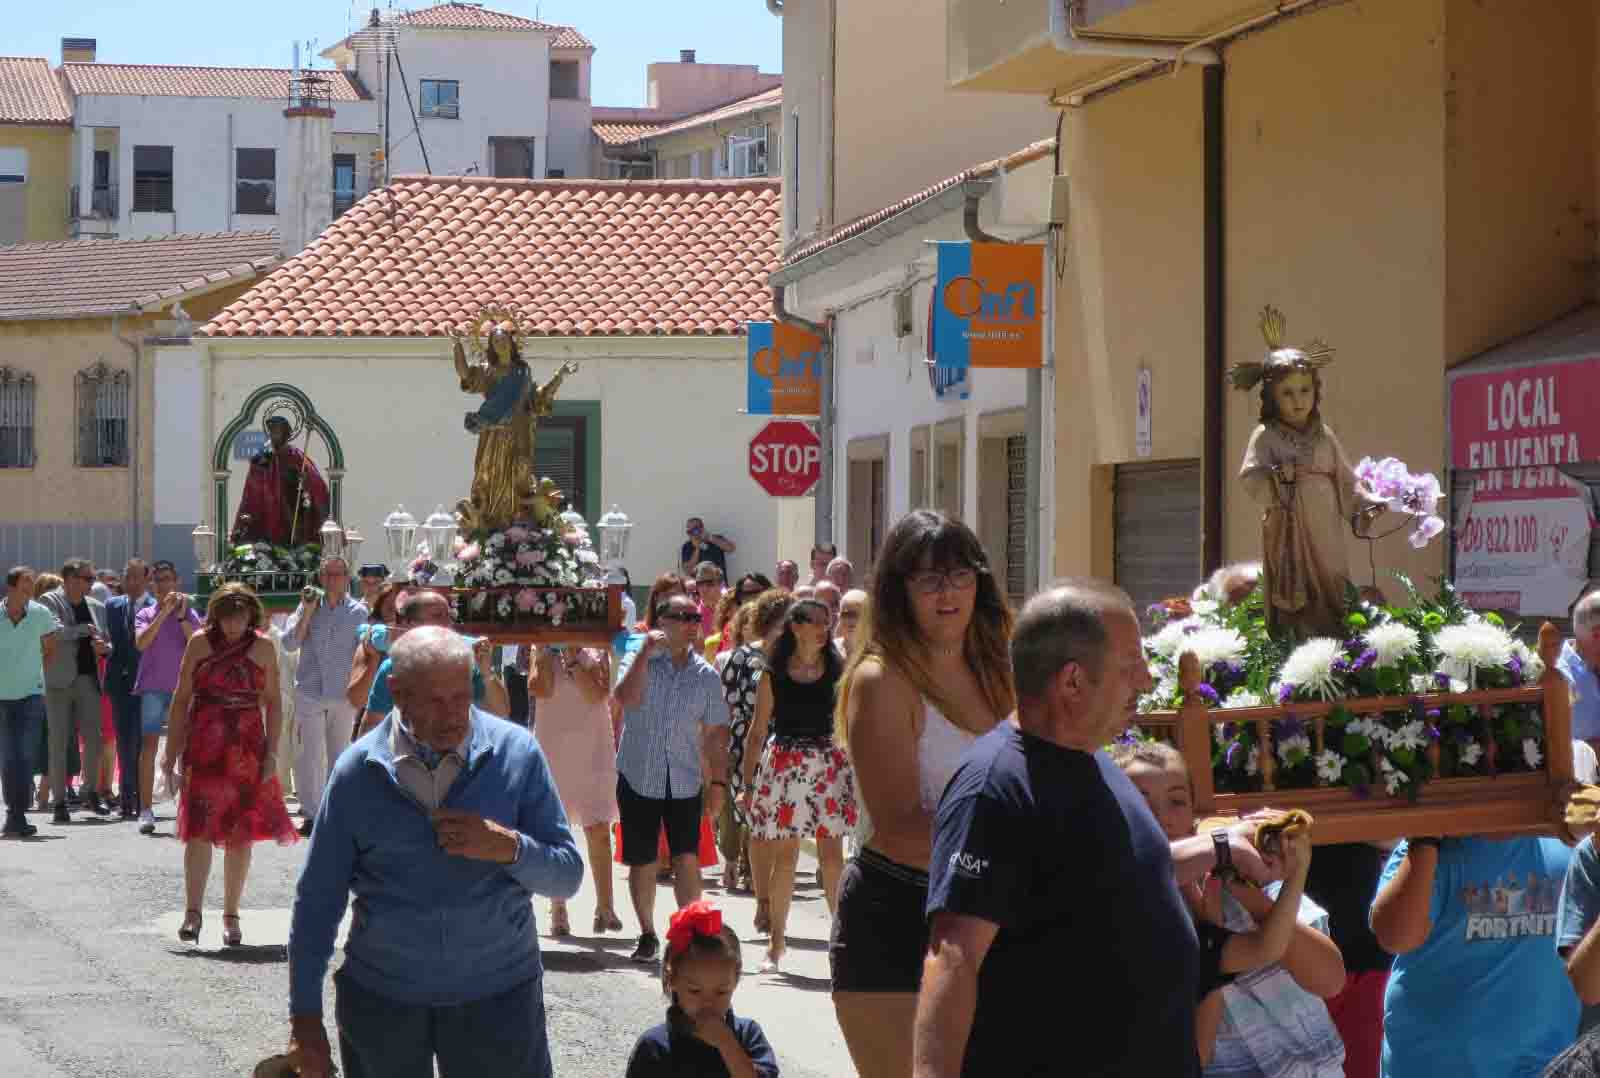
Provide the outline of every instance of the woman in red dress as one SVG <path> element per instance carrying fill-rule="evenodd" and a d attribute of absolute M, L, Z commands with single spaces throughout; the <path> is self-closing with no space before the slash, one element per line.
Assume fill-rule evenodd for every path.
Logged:
<path fill-rule="evenodd" d="M 178 837 L 185 845 L 186 914 L 178 937 L 185 942 L 197 942 L 202 924 L 202 908 L 214 846 L 224 847 L 223 944 L 236 947 L 242 940 L 238 911 L 254 842 L 271 839 L 288 846 L 299 838 L 286 809 L 275 766 L 281 726 L 281 705 L 276 654 L 272 642 L 261 633 L 266 618 L 258 597 L 244 584 L 231 583 L 211 594 L 204 631 L 195 633 L 188 643 L 169 715 L 169 733 L 162 765 L 170 783 L 182 755 Z"/>

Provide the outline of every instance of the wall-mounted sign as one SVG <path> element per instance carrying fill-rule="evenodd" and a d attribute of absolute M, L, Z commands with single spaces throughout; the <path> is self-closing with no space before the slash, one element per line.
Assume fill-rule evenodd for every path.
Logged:
<path fill-rule="evenodd" d="M 1142 365 L 1138 370 L 1137 383 L 1136 412 L 1136 455 L 1141 458 L 1149 458 L 1153 452 L 1153 435 L 1152 412 L 1153 382 L 1152 370 Z"/>
<path fill-rule="evenodd" d="M 267 447 L 269 440 L 265 430 L 241 430 L 234 438 L 231 455 L 233 460 L 250 460 L 261 451 Z"/>
<path fill-rule="evenodd" d="M 980 244 L 965 242 L 939 242 L 934 323 L 936 363 L 942 367 L 1036 368 L 1042 366 L 1044 333 L 1043 286 L 1044 248 L 1036 244 Z"/>
<path fill-rule="evenodd" d="M 934 325 L 939 292 L 936 288 L 930 292 L 927 325 L 925 332 L 927 373 L 930 385 L 936 399 L 940 401 L 963 401 L 970 398 L 971 384 L 970 367 L 945 367 L 937 364 Z"/>
<path fill-rule="evenodd" d="M 1600 357 L 1586 357 L 1477 372 L 1452 378 L 1450 385 L 1451 464 L 1455 469 L 1510 469 L 1518 484 L 1550 485 L 1550 476 L 1535 473 L 1558 465 L 1600 459 Z"/>
<path fill-rule="evenodd" d="M 1594 515 L 1591 495 L 1587 486 L 1556 471 L 1550 483 L 1514 485 L 1504 471 L 1481 473 L 1465 505 L 1456 507 L 1456 585 L 1464 602 L 1472 606 L 1520 614 L 1566 616 L 1570 604 L 1587 588 L 1590 539 Z"/>
<path fill-rule="evenodd" d="M 767 321 L 747 323 L 747 411 L 753 415 L 820 416 L 823 340 L 792 324 Z"/>

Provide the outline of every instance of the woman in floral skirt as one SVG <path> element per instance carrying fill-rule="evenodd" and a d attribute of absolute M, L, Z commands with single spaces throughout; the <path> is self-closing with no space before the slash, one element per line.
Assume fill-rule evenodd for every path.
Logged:
<path fill-rule="evenodd" d="M 185 845 L 184 865 L 187 907 L 178 938 L 186 942 L 197 942 L 202 925 L 202 909 L 214 846 L 224 847 L 223 944 L 234 947 L 243 942 L 238 912 L 254 842 L 271 839 L 288 846 L 299 838 L 286 809 L 275 766 L 281 727 L 281 702 L 276 651 L 262 631 L 266 619 L 259 598 L 244 584 L 231 583 L 211 594 L 204 631 L 194 633 L 187 645 L 169 715 L 169 733 L 162 766 L 171 787 L 182 756 L 177 836 Z"/>
<path fill-rule="evenodd" d="M 815 837 L 821 879 L 827 903 L 832 910 L 843 865 L 843 839 L 857 821 L 853 777 L 846 753 L 832 740 L 834 699 L 843 664 L 831 641 L 831 613 L 816 599 L 802 599 L 790 606 L 769 657 L 767 675 L 760 680 L 749 746 L 761 746 L 759 753 L 746 751 L 743 764 L 745 809 L 750 822 L 753 863 L 769 872 L 765 885 L 770 922 L 768 955 L 760 971 L 777 972 L 786 949 L 786 927 L 801 839 Z"/>

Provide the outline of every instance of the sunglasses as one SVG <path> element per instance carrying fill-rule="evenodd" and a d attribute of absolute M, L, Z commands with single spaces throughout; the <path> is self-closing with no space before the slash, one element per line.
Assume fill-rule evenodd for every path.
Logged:
<path fill-rule="evenodd" d="M 676 621 L 682 623 L 698 622 L 701 620 L 699 615 L 693 612 L 685 612 L 676 613 L 665 613 L 658 616 L 658 620 L 665 621 Z"/>

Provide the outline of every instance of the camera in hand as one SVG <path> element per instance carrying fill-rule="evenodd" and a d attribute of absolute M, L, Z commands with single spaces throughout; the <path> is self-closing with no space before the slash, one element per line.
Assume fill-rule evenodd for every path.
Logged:
<path fill-rule="evenodd" d="M 323 592 L 315 586 L 307 585 L 302 590 L 301 594 L 302 598 L 302 602 L 308 605 L 314 605 L 320 602 Z"/>

